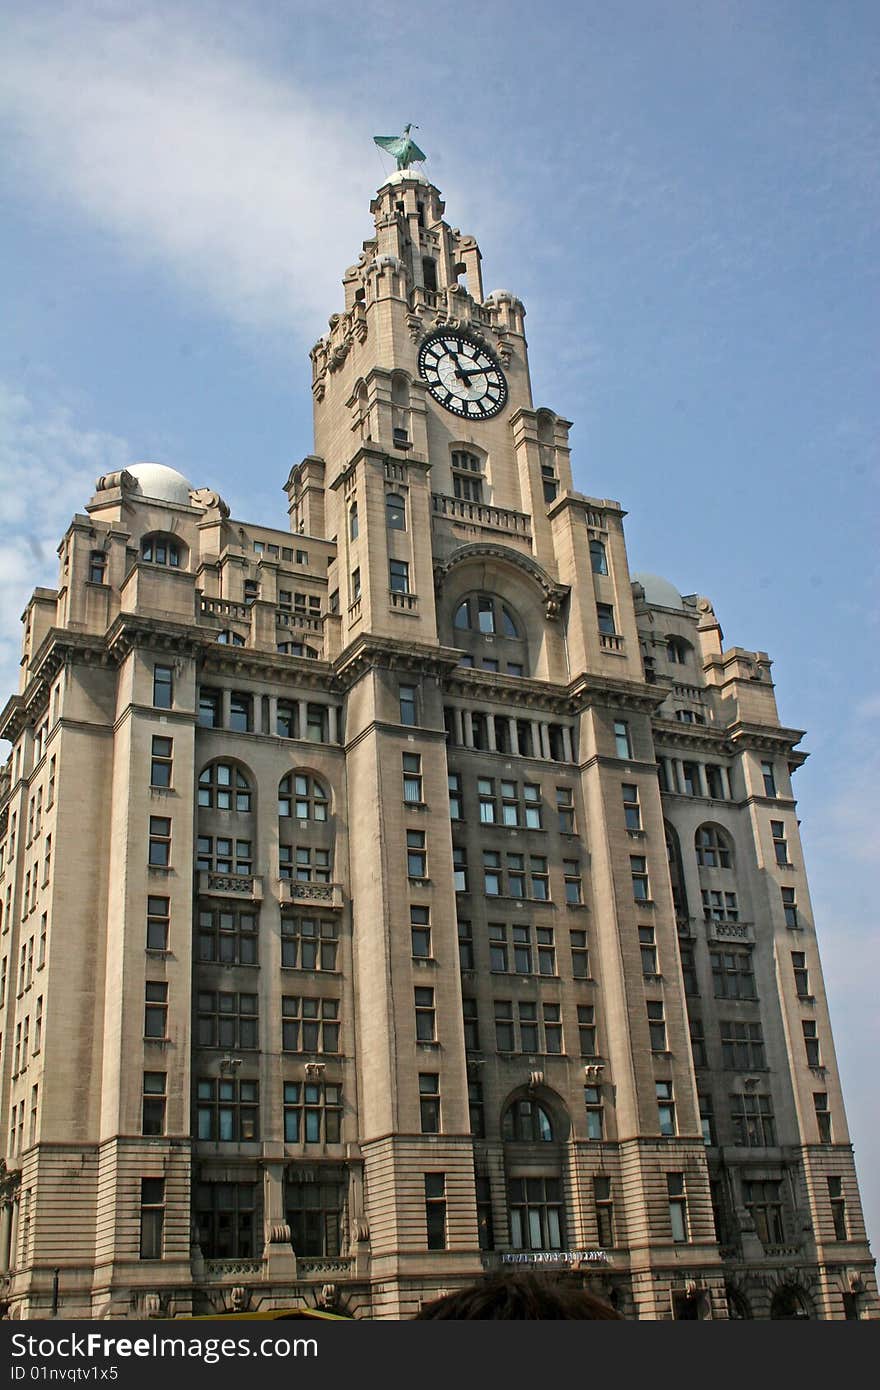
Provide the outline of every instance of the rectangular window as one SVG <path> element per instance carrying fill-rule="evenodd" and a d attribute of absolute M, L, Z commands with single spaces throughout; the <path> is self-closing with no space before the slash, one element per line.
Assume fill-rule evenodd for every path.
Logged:
<path fill-rule="evenodd" d="M 486 896 L 499 896 L 502 891 L 501 860 L 501 852 L 484 850 L 482 855 L 483 865 L 483 888 Z"/>
<path fill-rule="evenodd" d="M 154 1178 L 141 1178 L 140 1220 L 140 1239 L 139 1252 L 141 1260 L 161 1260 L 163 1256 L 163 1244 L 165 1189 L 164 1179 Z"/>
<path fill-rule="evenodd" d="M 43 997 L 39 996 L 36 1000 L 35 1008 L 33 1050 L 33 1054 L 36 1055 L 41 1051 L 42 1041 L 43 1007 Z"/>
<path fill-rule="evenodd" d="M 725 1069 L 742 1071 L 766 1069 L 765 1051 L 761 1024 L 732 1021 L 724 1021 L 719 1024 L 722 1047 L 722 1064 Z"/>
<path fill-rule="evenodd" d="M 699 796 L 701 793 L 698 765 L 691 762 L 684 762 L 681 764 L 682 772 L 682 778 L 683 784 L 682 789 L 685 794 L 691 796 Z"/>
<path fill-rule="evenodd" d="M 756 1234 L 764 1246 L 784 1244 L 785 1238 L 781 1198 L 781 1183 L 777 1181 L 757 1181 L 743 1180 L 744 1205 L 753 1219 Z"/>
<path fill-rule="evenodd" d="M 222 704 L 220 691 L 208 689 L 200 689 L 199 696 L 198 723 L 201 727 L 216 728 L 221 726 Z"/>
<path fill-rule="evenodd" d="M 802 1020 L 802 1028 L 805 1046 L 805 1052 L 808 1065 L 812 1068 L 820 1068 L 821 1064 L 817 1023 L 812 1020 Z"/>
<path fill-rule="evenodd" d="M 253 730 L 253 698 L 248 694 L 241 692 L 232 692 L 230 697 L 229 730 L 236 732 L 249 732 Z"/>
<path fill-rule="evenodd" d="M 558 821 L 558 828 L 561 833 L 570 834 L 575 833 L 575 818 L 573 796 L 573 790 L 569 787 L 556 787 L 556 801 Z"/>
<path fill-rule="evenodd" d="M 147 915 L 146 946 L 147 950 L 167 951 L 168 947 L 170 924 L 170 901 L 168 897 L 148 896 L 147 903 Z"/>
<path fill-rule="evenodd" d="M 342 1097 L 340 1084 L 298 1081 L 283 1084 L 283 1109 L 284 1139 L 286 1144 L 302 1144 L 339 1143 L 341 1139 Z"/>
<path fill-rule="evenodd" d="M 55 795 L 56 769 L 56 758 L 53 754 L 49 762 L 47 788 L 46 801 L 46 807 L 47 811 L 54 803 Z"/>
<path fill-rule="evenodd" d="M 581 870 L 578 860 L 562 860 L 564 878 L 565 900 L 568 904 L 575 905 L 583 903 Z"/>
<path fill-rule="evenodd" d="M 530 883 L 530 896 L 533 900 L 544 901 L 549 901 L 549 882 L 548 861 L 546 856 L 539 856 L 531 855 L 529 859 L 530 871 L 529 877 Z"/>
<path fill-rule="evenodd" d="M 589 956 L 587 940 L 587 934 L 585 930 L 576 930 L 569 932 L 573 979 L 590 979 L 590 974 Z"/>
<path fill-rule="evenodd" d="M 494 1000 L 494 1012 L 496 1043 L 496 1049 L 500 1052 L 513 1052 L 515 1045 L 514 1039 L 513 1006 L 510 1000 Z"/>
<path fill-rule="evenodd" d="M 360 568 L 358 567 L 351 572 L 351 586 L 352 602 L 356 602 L 361 597 L 361 577 Z"/>
<path fill-rule="evenodd" d="M 508 884 L 508 896 L 519 899 L 525 899 L 526 892 L 525 856 L 519 853 L 508 853 L 506 857 Z"/>
<path fill-rule="evenodd" d="M 769 798 L 777 798 L 777 791 L 774 766 L 772 762 L 765 761 L 761 763 L 761 770 L 765 795 Z"/>
<path fill-rule="evenodd" d="M 536 933 L 538 973 L 545 976 L 556 976 L 556 962 L 554 936 L 553 928 L 537 927 Z M 514 927 L 514 934 L 518 929 Z"/>
<path fill-rule="evenodd" d="M 150 1039 L 167 1039 L 168 986 L 167 982 L 146 981 L 145 989 L 144 1037 Z"/>
<path fill-rule="evenodd" d="M 495 1249 L 490 1178 L 485 1176 L 475 1175 L 475 1187 L 478 1229 L 479 1248 L 484 1251 L 490 1251 Z M 472 1129 L 472 1134 L 477 1132 Z"/>
<path fill-rule="evenodd" d="M 243 1050 L 255 1050 L 259 1047 L 258 1024 L 258 999 L 256 994 L 231 992 L 200 991 L 197 996 L 197 1044 L 201 1047 L 233 1048 Z"/>
<path fill-rule="evenodd" d="M 334 1054 L 339 1052 L 339 1000 L 328 998 L 283 996 L 281 1001 L 282 1029 L 282 1050 L 286 1052 L 316 1054 Z"/>
<path fill-rule="evenodd" d="M 700 890 L 705 921 L 739 921 L 737 897 L 736 893 L 717 890 Z"/>
<path fill-rule="evenodd" d="M 409 585 L 409 562 L 392 559 L 389 563 L 389 580 L 391 593 L 409 594 L 410 590 Z"/>
<path fill-rule="evenodd" d="M 581 1057 L 587 1057 L 591 1058 L 597 1056 L 595 1013 L 595 1006 L 591 1004 L 587 1005 L 582 1004 L 577 1006 L 579 1049 Z"/>
<path fill-rule="evenodd" d="M 642 827 L 638 788 L 637 784 L 622 784 L 622 793 L 625 822 L 626 828 L 631 831 L 640 831 Z"/>
<path fill-rule="evenodd" d="M 292 1246 L 301 1256 L 335 1258 L 342 1252 L 343 1231 L 343 1210 L 347 1184 L 337 1181 L 324 1182 L 308 1181 L 299 1182 L 288 1179 L 285 1184 L 285 1217 L 290 1229 Z"/>
<path fill-rule="evenodd" d="M 776 864 L 780 866 L 786 866 L 790 864 L 786 839 L 784 822 L 776 821 L 771 821 L 770 825 Z"/>
<path fill-rule="evenodd" d="M 497 923 L 489 923 L 487 929 L 489 941 L 489 963 L 490 971 L 497 972 L 507 972 L 509 968 L 509 951 L 506 925 Z"/>
<path fill-rule="evenodd" d="M 814 1106 L 820 1143 L 827 1144 L 833 1143 L 831 1119 L 831 1115 L 828 1104 L 828 1093 L 814 1093 Z"/>
<path fill-rule="evenodd" d="M 427 876 L 426 832 L 415 830 L 407 830 L 406 835 L 407 857 L 407 871 L 409 879 L 425 880 Z"/>
<path fill-rule="evenodd" d="M 435 1073 L 419 1073 L 420 1128 L 422 1134 L 435 1134 L 440 1132 L 440 1088 L 439 1075 Z"/>
<path fill-rule="evenodd" d="M 715 1136 L 712 1099 L 711 1095 L 706 1093 L 700 1093 L 698 1099 L 700 1120 L 704 1143 L 708 1146 L 714 1146 L 717 1141 Z"/>
<path fill-rule="evenodd" d="M 252 1142 L 259 1138 L 259 1083 L 255 1080 L 221 1078 L 201 1079 L 197 1081 L 197 1137 L 202 1140 L 212 1140 L 216 1142 Z"/>
<path fill-rule="evenodd" d="M 791 958 L 796 991 L 799 998 L 807 1000 L 811 998 L 809 983 L 809 975 L 806 963 L 806 956 L 804 952 L 791 952 Z"/>
<path fill-rule="evenodd" d="M 651 1052 L 667 1052 L 666 1026 L 664 1012 L 664 1004 L 662 1000 L 647 1001 L 647 1013 L 651 1048 Z"/>
<path fill-rule="evenodd" d="M 150 783 L 151 787 L 166 789 L 172 786 L 172 758 L 173 740 L 167 737 L 153 736 L 151 746 L 151 772 Z"/>
<path fill-rule="evenodd" d="M 730 1094 L 731 1119 L 735 1137 L 734 1142 L 738 1145 L 748 1147 L 770 1147 L 776 1144 L 775 1122 L 772 1107 L 771 1095 L 752 1092 Z"/>
<path fill-rule="evenodd" d="M 416 726 L 417 722 L 416 697 L 416 686 L 401 684 L 399 688 L 399 701 L 400 723 L 407 726 Z"/>
<path fill-rule="evenodd" d="M 465 847 L 453 846 L 453 866 L 454 888 L 456 893 L 468 891 L 467 867 L 467 856 Z"/>
<path fill-rule="evenodd" d="M 434 989 L 430 987 L 415 987 L 414 996 L 416 1031 L 416 1040 L 423 1042 L 432 1042 L 436 1040 L 436 1014 L 434 998 Z"/>
<path fill-rule="evenodd" d="M 613 606 L 605 603 L 596 603 L 598 626 L 600 633 L 610 635 L 616 635 L 616 630 Z"/>
<path fill-rule="evenodd" d="M 461 779 L 460 775 L 456 773 L 449 773 L 448 778 L 448 783 L 450 810 L 450 819 L 455 820 L 463 819 Z"/>
<path fill-rule="evenodd" d="M 446 1250 L 446 1218 L 445 1173 L 425 1173 L 424 1180 L 427 1250 Z"/>
<path fill-rule="evenodd" d="M 655 929 L 651 926 L 639 926 L 638 931 L 643 976 L 652 978 L 657 975 L 657 952 L 655 942 Z"/>
<path fill-rule="evenodd" d="M 633 755 L 629 726 L 626 721 L 614 721 L 614 734 L 617 758 L 631 760 Z"/>
<path fill-rule="evenodd" d="M 155 665 L 153 669 L 153 695 L 152 702 L 154 707 L 162 709 L 171 709 L 173 702 L 173 669 L 163 665 Z"/>
<path fill-rule="evenodd" d="M 410 906 L 411 935 L 411 948 L 413 957 L 426 959 L 431 957 L 431 934 L 429 908 L 425 906 Z"/>
<path fill-rule="evenodd" d="M 457 925 L 460 967 L 462 971 L 474 969 L 474 953 L 472 927 L 470 922 L 459 919 Z"/>
<path fill-rule="evenodd" d="M 544 1052 L 553 1055 L 561 1055 L 563 1051 L 561 1009 L 558 1003 L 545 1001 L 542 1005 L 542 1013 L 544 1033 Z M 520 1003 L 520 1012 L 522 1017 L 523 1004 Z"/>
<path fill-rule="evenodd" d="M 335 971 L 338 947 L 338 927 L 334 921 L 327 919 L 282 915 L 281 930 L 282 967 L 291 969 Z"/>
<path fill-rule="evenodd" d="M 675 1243 L 684 1243 L 689 1240 L 688 1229 L 684 1174 L 680 1172 L 667 1173 L 668 1209 L 672 1238 Z"/>
<path fill-rule="evenodd" d="M 494 780 L 479 778 L 477 784 L 479 819 L 481 824 L 494 824 L 497 820 L 497 808 L 495 796 L 495 787 Z"/>
<path fill-rule="evenodd" d="M 196 869 L 201 872 L 210 872 L 224 875 L 251 876 L 253 869 L 252 842 L 220 836 L 198 836 L 196 847 Z"/>
<path fill-rule="evenodd" d="M 480 1047 L 479 1036 L 479 1025 L 477 1000 L 470 998 L 463 998 L 462 1003 L 465 1045 L 467 1051 L 479 1051 Z"/>
<path fill-rule="evenodd" d="M 167 1077 L 166 1072 L 143 1072 L 142 1114 L 142 1134 L 146 1136 L 157 1136 L 164 1135 L 166 1131 L 166 1099 Z"/>
<path fill-rule="evenodd" d="M 725 799 L 724 785 L 720 765 L 706 764 L 704 768 L 706 780 L 708 796 L 713 799 L 717 799 L 721 800 Z"/>
<path fill-rule="evenodd" d="M 830 1205 L 835 1238 L 838 1241 L 846 1241 L 848 1237 L 846 1217 L 846 1206 L 841 1176 L 828 1176 L 827 1180 Z"/>
<path fill-rule="evenodd" d="M 421 769 L 421 755 L 404 753 L 402 757 L 403 773 L 403 798 L 406 803 L 419 805 L 423 804 L 423 781 Z"/>
<path fill-rule="evenodd" d="M 529 829 L 542 829 L 542 806 L 540 785 L 524 783 L 523 788 L 524 818 L 525 827 Z M 509 786 L 515 789 L 515 784 L 505 784 L 501 787 Z"/>
<path fill-rule="evenodd" d="M 710 958 L 715 998 L 754 1000 L 756 997 L 751 950 L 735 950 L 733 951 L 710 951 Z"/>
<path fill-rule="evenodd" d="M 601 1087 L 597 1086 L 585 1086 L 584 1092 L 586 1112 L 587 1134 L 587 1139 L 601 1141 L 604 1137 L 604 1112 Z"/>
<path fill-rule="evenodd" d="M 258 917 L 252 910 L 236 908 L 231 905 L 209 905 L 201 904 L 198 913 L 198 959 L 203 962 L 217 962 L 225 964 L 257 965 Z"/>
<path fill-rule="evenodd" d="M 596 1210 L 597 1231 L 599 1246 L 606 1249 L 614 1247 L 613 1210 L 611 1180 L 608 1176 L 594 1176 L 593 1181 L 594 1202 Z"/>
<path fill-rule="evenodd" d="M 639 902 L 645 902 L 650 901 L 649 881 L 647 871 L 647 861 L 645 856 L 630 856 L 631 876 L 634 899 Z"/>
<path fill-rule="evenodd" d="M 800 927 L 798 916 L 798 912 L 795 895 L 795 889 L 790 887 L 781 887 L 781 893 L 785 923 L 788 928 L 796 929 Z"/>
<path fill-rule="evenodd" d="M 707 1059 L 703 1020 L 698 1018 L 691 1018 L 689 1024 L 690 1040 L 694 1066 L 698 1068 L 707 1066 Z"/>
<path fill-rule="evenodd" d="M 671 1080 L 655 1081 L 655 1088 L 657 1101 L 659 1129 L 661 1136 L 668 1137 L 676 1135 L 677 1131 L 673 1090 L 673 1084 Z"/>
<path fill-rule="evenodd" d="M 171 818 L 157 817 L 150 816 L 149 821 L 149 851 L 148 864 L 153 867 L 168 867 L 170 863 L 171 835 Z"/>
<path fill-rule="evenodd" d="M 510 1228 L 510 1243 L 513 1249 L 542 1251 L 562 1249 L 564 1240 L 562 1184 L 559 1178 L 525 1177 L 511 1177 L 508 1181 L 508 1204 Z"/>

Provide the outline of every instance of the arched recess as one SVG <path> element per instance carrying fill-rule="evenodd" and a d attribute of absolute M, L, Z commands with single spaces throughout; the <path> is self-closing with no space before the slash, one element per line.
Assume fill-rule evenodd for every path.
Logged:
<path fill-rule="evenodd" d="M 570 1117 L 561 1096 L 542 1084 L 521 1087 L 509 1094 L 501 1109 L 501 1133 L 504 1144 L 505 1195 L 508 1221 L 508 1237 L 512 1249 L 529 1251 L 565 1249 L 571 1228 L 571 1218 L 565 1207 L 565 1154 L 571 1131 Z"/>
<path fill-rule="evenodd" d="M 189 548 L 179 537 L 166 532 L 152 532 L 142 537 L 139 552 L 141 560 L 148 563 L 186 571 L 189 563 Z"/>
<path fill-rule="evenodd" d="M 716 823 L 706 822 L 697 828 L 694 838 L 694 848 L 698 867 L 706 869 L 735 869 L 735 857 L 733 841 L 728 831 Z"/>
<path fill-rule="evenodd" d="M 796 1282 L 788 1282 L 777 1286 L 771 1301 L 770 1318 L 774 1320 L 805 1320 L 815 1318 L 815 1313 L 811 1298 L 803 1286 Z"/>
<path fill-rule="evenodd" d="M 197 787 L 197 804 L 200 811 L 214 810 L 239 814 L 253 814 L 256 810 L 255 780 L 250 770 L 237 760 L 221 758 L 212 760 L 199 773 Z"/>
<path fill-rule="evenodd" d="M 687 921 L 689 913 L 681 848 L 678 833 L 669 822 L 664 821 L 665 840 L 675 914 L 678 921 Z"/>

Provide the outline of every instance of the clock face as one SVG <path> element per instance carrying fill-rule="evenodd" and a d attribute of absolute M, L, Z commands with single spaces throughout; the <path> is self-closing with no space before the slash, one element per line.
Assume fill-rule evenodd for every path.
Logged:
<path fill-rule="evenodd" d="M 507 383 L 501 368 L 487 349 L 458 332 L 439 332 L 428 338 L 419 350 L 419 370 L 431 393 L 440 404 L 460 417 L 472 419 L 487 419 L 499 413 L 507 402 Z"/>

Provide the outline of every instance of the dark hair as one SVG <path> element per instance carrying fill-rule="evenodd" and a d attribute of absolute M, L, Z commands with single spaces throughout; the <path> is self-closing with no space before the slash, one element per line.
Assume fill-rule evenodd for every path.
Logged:
<path fill-rule="evenodd" d="M 610 1305 L 583 1289 L 531 1273 L 517 1271 L 493 1273 L 474 1284 L 425 1304 L 415 1316 L 419 1319 L 537 1319 L 550 1320 L 573 1319 L 621 1319 L 621 1315 Z"/>

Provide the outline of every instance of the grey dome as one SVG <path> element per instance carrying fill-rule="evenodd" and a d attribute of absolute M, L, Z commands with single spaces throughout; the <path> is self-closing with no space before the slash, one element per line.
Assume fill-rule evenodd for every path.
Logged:
<path fill-rule="evenodd" d="M 145 498 L 184 505 L 191 505 L 190 493 L 193 487 L 181 473 L 165 465 L 153 462 L 143 462 L 126 467 L 126 471 L 136 480 L 138 490 Z"/>
<path fill-rule="evenodd" d="M 647 573 L 637 573 L 632 575 L 632 581 L 640 584 L 644 590 L 646 602 L 662 607 L 683 609 L 684 605 L 682 596 L 672 583 L 660 576 Z"/>

